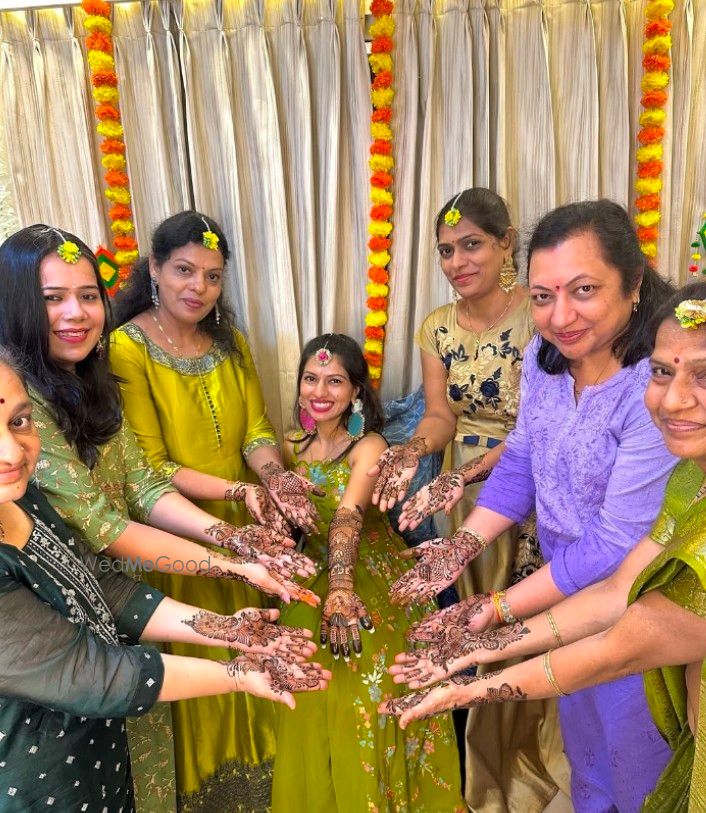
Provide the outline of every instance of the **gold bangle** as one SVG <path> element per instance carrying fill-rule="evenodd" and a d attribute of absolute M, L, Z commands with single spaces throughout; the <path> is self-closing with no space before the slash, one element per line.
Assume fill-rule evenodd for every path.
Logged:
<path fill-rule="evenodd" d="M 562 697 L 566 697 L 567 695 L 560 687 L 554 675 L 550 661 L 550 652 L 545 652 L 542 662 L 545 675 L 549 683 L 558 696 Z"/>
<path fill-rule="evenodd" d="M 548 609 L 545 613 L 547 619 L 551 630 L 554 637 L 557 642 L 559 647 L 563 647 L 564 643 L 561 637 L 558 627 L 551 611 Z"/>
<path fill-rule="evenodd" d="M 490 595 L 494 606 L 495 613 L 498 623 L 503 623 L 503 618 L 502 609 L 499 603 L 499 599 L 500 593 L 497 591 L 491 591 Z"/>
<path fill-rule="evenodd" d="M 480 544 L 484 550 L 488 547 L 490 543 L 488 539 L 474 529 L 469 527 L 461 526 L 457 530 L 453 536 L 469 536 Z"/>

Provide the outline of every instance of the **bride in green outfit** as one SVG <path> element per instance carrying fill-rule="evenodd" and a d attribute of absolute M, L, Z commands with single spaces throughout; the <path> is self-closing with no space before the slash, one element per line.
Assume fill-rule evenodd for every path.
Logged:
<path fill-rule="evenodd" d="M 671 454 L 681 458 L 668 483 L 662 509 L 649 535 L 634 548 L 614 575 L 575 594 L 539 616 L 474 635 L 472 609 L 461 605 L 431 616 L 411 632 L 410 639 L 432 641 L 423 651 L 398 655 L 391 670 L 397 683 L 406 683 L 417 691 L 384 705 L 383 711 L 398 715 L 402 726 L 452 708 L 565 694 L 642 671 L 651 715 L 674 753 L 655 788 L 644 800 L 642 813 L 700 813 L 706 809 L 706 712 L 699 704 L 706 699 L 706 359 L 706 282 L 685 286 L 669 300 L 655 318 L 655 342 L 651 360 L 652 375 L 645 394 L 646 405 Z M 490 675 L 484 682 L 456 674 L 470 665 L 539 652 L 545 655 Z M 641 770 L 639 755 L 635 755 L 635 773 Z"/>
<path fill-rule="evenodd" d="M 297 418 L 304 432 L 284 448 L 291 468 L 326 490 L 323 497 L 313 497 L 321 518 L 315 532 L 307 534 L 305 552 L 323 565 L 322 572 L 306 583 L 322 600 L 321 607 L 283 607 L 281 623 L 312 629 L 321 641 L 320 662 L 334 673 L 328 695 L 321 703 L 300 699 L 293 714 L 279 715 L 273 789 L 273 813 L 388 811 L 398 813 L 435 813 L 467 810 L 462 797 L 453 727 L 449 715 L 412 726 L 402 733 L 391 718 L 377 713 L 377 703 L 400 693 L 386 670 L 401 647 L 410 624 L 422 618 L 423 610 L 406 610 L 390 605 L 389 587 L 407 568 L 398 555 L 406 549 L 403 541 L 392 532 L 385 516 L 370 506 L 374 482 L 366 473 L 387 446 L 379 432 L 383 425 L 381 406 L 372 390 L 361 350 L 351 338 L 340 334 L 325 334 L 307 343 L 299 363 Z"/>

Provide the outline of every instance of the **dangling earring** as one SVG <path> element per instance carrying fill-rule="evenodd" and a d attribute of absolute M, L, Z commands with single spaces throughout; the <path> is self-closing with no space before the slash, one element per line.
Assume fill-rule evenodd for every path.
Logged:
<path fill-rule="evenodd" d="M 158 292 L 158 287 L 154 278 L 150 276 L 151 298 L 154 308 L 157 309 L 159 308 L 160 304 Z"/>
<path fill-rule="evenodd" d="M 498 283 L 500 288 L 506 293 L 510 293 L 515 287 L 517 283 L 517 271 L 512 256 L 508 255 L 504 261 L 499 274 Z"/>
<path fill-rule="evenodd" d="M 352 410 L 346 425 L 347 432 L 352 440 L 357 441 L 363 436 L 365 427 L 365 418 L 363 412 L 363 403 L 360 398 L 356 398 L 351 404 Z"/>
<path fill-rule="evenodd" d="M 316 433 L 316 422 L 308 411 L 299 403 L 299 423 L 305 434 L 310 436 Z"/>
<path fill-rule="evenodd" d="M 640 300 L 639 295 L 637 299 L 633 301 L 632 309 L 632 313 L 636 313 L 638 310 Z"/>
<path fill-rule="evenodd" d="M 220 311 L 219 309 L 218 302 L 216 302 L 215 307 L 215 321 L 217 325 L 219 325 L 221 320 Z"/>
<path fill-rule="evenodd" d="M 102 337 L 100 337 L 97 343 L 96 348 L 96 354 L 99 359 L 103 359 L 105 355 L 105 346 Z"/>

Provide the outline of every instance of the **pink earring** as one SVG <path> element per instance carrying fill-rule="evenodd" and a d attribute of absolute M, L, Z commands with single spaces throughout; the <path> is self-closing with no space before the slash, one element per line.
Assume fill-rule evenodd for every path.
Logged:
<path fill-rule="evenodd" d="M 313 435 L 316 430 L 316 422 L 308 411 L 300 405 L 299 414 L 299 421 L 302 428 L 307 435 Z"/>

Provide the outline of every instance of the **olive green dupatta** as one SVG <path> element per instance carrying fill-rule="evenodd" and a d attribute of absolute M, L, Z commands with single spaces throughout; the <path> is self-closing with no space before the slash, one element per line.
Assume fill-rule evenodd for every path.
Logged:
<path fill-rule="evenodd" d="M 705 472 L 692 461 L 682 461 L 674 471 L 668 484 L 662 509 L 651 534 L 654 540 L 665 545 L 665 549 L 638 577 L 629 595 L 629 604 L 651 590 L 659 590 L 666 598 L 706 619 L 706 499 L 698 499 Z M 692 734 L 687 718 L 687 695 L 684 666 L 671 666 L 647 672 L 644 677 L 647 699 L 656 724 L 674 752 L 654 791 L 647 797 L 642 808 L 645 813 L 703 813 L 706 809 L 706 674 L 702 663 L 699 718 L 696 738 Z"/>

